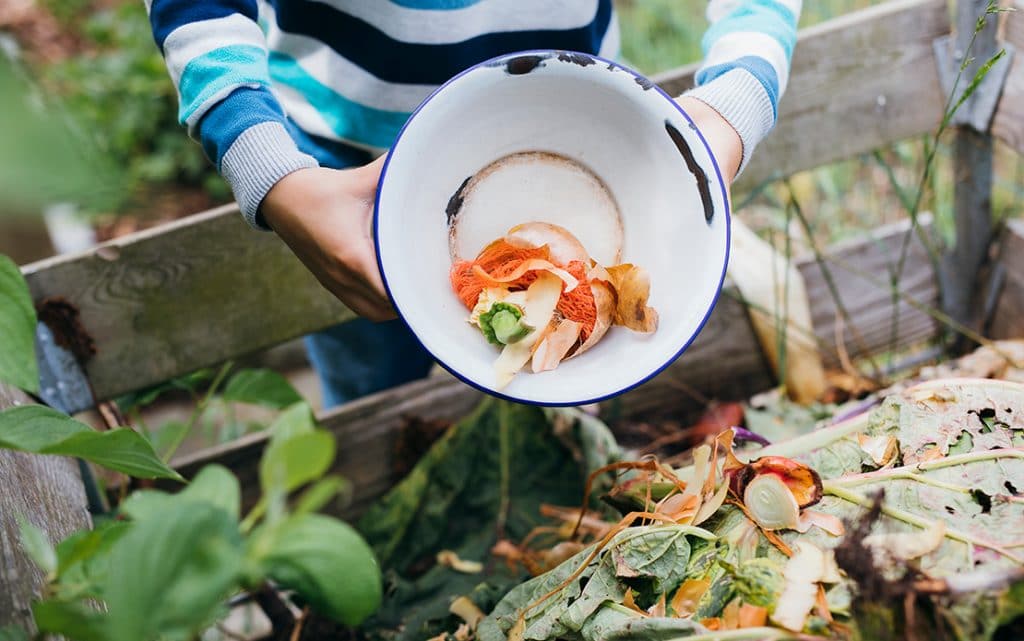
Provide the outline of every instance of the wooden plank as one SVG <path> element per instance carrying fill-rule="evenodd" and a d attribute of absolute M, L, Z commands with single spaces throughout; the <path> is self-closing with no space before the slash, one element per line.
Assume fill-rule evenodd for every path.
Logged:
<path fill-rule="evenodd" d="M 1024 339 L 1024 220 L 1009 220 L 999 253 L 1001 266 L 1005 277 L 988 335 L 994 339 Z"/>
<path fill-rule="evenodd" d="M 92 526 L 77 462 L 70 458 L 36 455 L 0 449 L 0 566 L 0 627 L 16 625 L 32 633 L 36 631 L 30 608 L 32 601 L 40 597 L 45 581 L 43 574 L 22 548 L 18 518 L 22 516 L 41 529 L 54 544 L 74 532 Z M 33 402 L 26 395 L 0 383 L 0 409 Z"/>
<path fill-rule="evenodd" d="M 602 416 L 613 421 L 653 413 L 681 416 L 701 406 L 701 398 L 741 399 L 772 386 L 773 379 L 749 323 L 745 309 L 735 296 L 723 294 L 703 331 L 683 356 L 652 381 L 602 406 Z M 371 502 L 394 484 L 393 460 L 396 438 L 406 417 L 451 421 L 464 417 L 482 397 L 480 393 L 448 377 L 437 377 L 391 390 L 351 403 L 320 418 L 323 425 L 337 436 L 340 455 L 332 471 L 352 480 L 355 490 L 354 502 L 341 513 L 348 518 L 357 515 Z M 907 229 L 906 223 L 884 228 L 872 237 L 834 247 L 828 251 L 830 269 L 869 351 L 876 352 L 890 348 L 891 309 L 886 274 Z M 258 496 L 258 461 L 267 440 L 264 434 L 253 434 L 238 441 L 176 461 L 174 466 L 186 476 L 193 476 L 205 464 L 218 463 L 232 469 L 242 481 L 247 506 Z M 835 304 L 825 285 L 820 267 L 810 258 L 799 263 L 809 291 L 816 333 L 829 354 L 835 354 Z M 929 261 L 921 243 L 915 237 L 910 247 L 901 288 L 920 301 L 935 305 L 936 291 Z M 935 326 L 929 317 L 903 302 L 896 349 L 906 348 L 934 336 Z M 851 331 L 847 325 L 845 342 L 853 357 L 857 355 Z M 866 275 L 884 280 L 881 286 Z"/>
<path fill-rule="evenodd" d="M 940 121 L 944 101 L 932 49 L 933 39 L 951 32 L 946 0 L 902 0 L 878 5 L 831 20 L 802 31 L 794 52 L 790 81 L 779 107 L 779 118 L 775 131 L 762 143 L 737 184 L 737 190 L 749 189 L 772 177 L 780 177 L 873 150 L 893 142 L 933 130 Z M 696 64 L 654 76 L 654 80 L 673 96 L 692 87 Z"/>
<path fill-rule="evenodd" d="M 1024 155 L 1024 0 L 1016 0 L 1012 3 L 1016 11 L 1004 14 L 1005 26 L 1004 40 L 1016 49 L 993 119 L 991 129 L 992 133 L 1019 153 Z"/>
<path fill-rule="evenodd" d="M 107 243 L 85 253 L 59 257 L 25 267 L 24 272 L 35 300 L 61 296 L 79 308 L 82 325 L 94 338 L 98 351 L 85 368 L 99 401 L 297 337 L 351 317 L 351 313 L 322 287 L 274 234 L 249 230 L 232 205 Z"/>
<path fill-rule="evenodd" d="M 909 224 L 905 221 L 881 228 L 871 239 L 854 241 L 835 246 L 826 252 L 826 264 L 836 284 L 841 302 L 852 317 L 848 324 L 840 316 L 836 302 L 827 284 L 823 270 L 811 257 L 801 258 L 799 268 L 804 278 L 811 306 L 813 324 L 820 343 L 830 347 L 824 351 L 827 366 L 838 366 L 836 346 L 841 344 L 853 358 L 881 353 L 894 349 L 904 349 L 936 336 L 937 326 L 932 317 L 918 309 L 905 299 L 899 301 L 896 340 L 893 344 L 893 307 L 889 276 L 897 261 Z M 938 307 L 938 292 L 933 268 L 924 245 L 916 233 L 911 238 L 899 290 L 907 296 L 934 309 Z M 837 324 L 844 329 L 841 340 L 837 342 Z M 922 216 L 926 231 L 930 229 L 929 217 Z"/>

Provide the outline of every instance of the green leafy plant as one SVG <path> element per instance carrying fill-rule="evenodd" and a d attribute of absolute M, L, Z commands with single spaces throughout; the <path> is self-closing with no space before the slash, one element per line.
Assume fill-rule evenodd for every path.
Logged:
<path fill-rule="evenodd" d="M 266 370 L 242 370 L 229 381 L 223 395 L 233 402 L 256 403 L 283 409 L 270 427 L 271 437 L 260 464 L 260 483 L 263 495 L 243 520 L 239 481 L 224 467 L 208 465 L 178 494 L 152 489 L 136 490 L 123 501 L 114 517 L 98 517 L 93 530 L 77 532 L 54 547 L 40 529 L 22 519 L 22 545 L 48 578 L 43 597 L 32 606 L 40 638 L 54 633 L 76 641 L 192 640 L 227 614 L 226 598 L 243 592 L 287 590 L 322 616 L 347 625 L 357 625 L 381 603 L 381 574 L 373 551 L 354 529 L 337 519 L 315 513 L 348 487 L 342 478 L 326 475 L 335 457 L 333 436 L 316 426 L 311 409 L 282 377 Z M 74 456 L 137 477 L 185 480 L 159 458 L 149 440 L 128 427 L 100 432 L 53 409 L 37 405 L 23 405 L 0 412 L 0 448 L 43 454 Z M 35 388 L 34 315 L 28 290 L 17 268 L 0 260 L 0 324 L 12 329 L 0 352 L 0 379 L 28 388 Z M 21 641 L 28 638 L 21 630 L 0 629 L 2 641 Z M 210 388 L 216 389 L 228 370 L 222 367 Z M 311 486 L 290 505 L 289 495 L 307 485 Z"/>

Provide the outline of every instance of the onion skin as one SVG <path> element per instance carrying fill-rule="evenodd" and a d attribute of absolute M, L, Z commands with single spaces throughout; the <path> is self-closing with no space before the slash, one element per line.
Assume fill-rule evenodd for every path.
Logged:
<path fill-rule="evenodd" d="M 778 477 L 791 491 L 800 508 L 806 508 L 819 502 L 823 495 L 823 488 L 820 476 L 810 467 L 789 458 L 777 456 L 768 456 L 755 460 L 733 475 L 732 481 L 734 493 L 738 496 L 744 496 L 747 485 L 760 475 L 770 474 Z"/>
<path fill-rule="evenodd" d="M 787 486 L 778 476 L 770 474 L 762 474 L 750 481 L 745 488 L 743 496 L 743 503 L 757 524 L 764 530 L 795 529 L 799 523 L 799 507 L 795 498 Z"/>

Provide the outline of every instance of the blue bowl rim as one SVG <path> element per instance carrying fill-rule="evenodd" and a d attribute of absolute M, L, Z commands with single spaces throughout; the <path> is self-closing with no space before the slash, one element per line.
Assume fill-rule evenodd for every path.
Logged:
<path fill-rule="evenodd" d="M 626 72 L 642 83 L 648 84 L 663 97 L 685 118 L 704 146 L 712 162 L 725 206 L 726 226 L 726 246 L 721 274 L 711 303 L 697 327 L 680 349 L 663 364 L 641 379 L 614 392 L 590 399 L 561 402 L 544 402 L 509 395 L 473 381 L 456 370 L 432 351 L 423 346 L 437 363 L 461 382 L 484 393 L 506 401 L 535 406 L 550 407 L 573 407 L 603 402 L 626 393 L 651 380 L 670 366 L 687 350 L 704 328 L 720 297 L 724 283 L 731 250 L 731 205 L 716 157 L 695 122 L 678 103 L 658 85 L 640 73 L 620 63 L 589 53 L 555 49 L 532 49 L 499 55 L 471 66 L 454 76 L 429 94 L 415 109 L 403 125 L 388 151 L 383 165 L 374 200 L 373 229 L 376 259 L 386 293 L 400 320 L 412 331 L 390 289 L 379 249 L 379 211 L 381 190 L 392 155 L 406 129 L 420 111 L 438 94 L 461 77 L 481 68 L 496 66 L 500 63 L 520 56 L 533 55 L 549 58 L 564 54 L 579 54 Z"/>

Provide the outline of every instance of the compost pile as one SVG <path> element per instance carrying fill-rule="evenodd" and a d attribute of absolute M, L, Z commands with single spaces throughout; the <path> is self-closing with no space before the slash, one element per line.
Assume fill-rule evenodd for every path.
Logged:
<path fill-rule="evenodd" d="M 454 427 L 407 479 L 367 516 L 364 529 L 388 570 L 385 609 L 368 628 L 375 638 L 480 640 L 743 639 L 1017 639 L 1024 631 L 1024 384 L 1004 380 L 945 378 L 891 389 L 882 403 L 860 413 L 843 408 L 813 431 L 773 444 L 742 428 L 728 429 L 691 451 L 690 463 L 673 469 L 651 457 L 630 461 L 600 422 L 575 410 L 542 410 L 489 401 L 472 417 Z M 592 497 L 582 515 L 578 497 Z"/>

